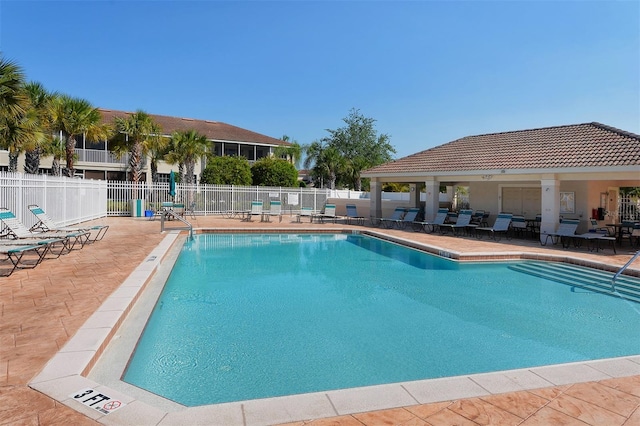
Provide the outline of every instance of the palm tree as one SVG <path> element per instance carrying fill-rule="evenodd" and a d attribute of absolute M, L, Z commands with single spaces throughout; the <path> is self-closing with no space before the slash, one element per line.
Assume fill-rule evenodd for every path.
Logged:
<path fill-rule="evenodd" d="M 155 122 L 151 116 L 142 110 L 139 110 L 125 118 L 115 117 L 114 130 L 115 134 L 112 139 L 114 151 L 121 156 L 125 152 L 130 153 L 129 163 L 131 175 L 131 181 L 136 182 L 140 181 L 142 165 L 146 156 L 155 148 L 161 145 L 162 131 L 159 125 Z"/>
<path fill-rule="evenodd" d="M 66 163 L 65 174 L 71 178 L 75 173 L 74 162 L 76 157 L 75 154 L 76 138 L 84 134 L 87 139 L 94 140 L 103 140 L 107 138 L 109 134 L 109 126 L 102 123 L 99 110 L 91 105 L 88 101 L 80 98 L 75 98 L 65 95 L 54 97 L 51 103 L 52 123 L 54 132 L 60 132 L 61 139 L 65 139 L 65 151 Z"/>
<path fill-rule="evenodd" d="M 344 159 L 336 148 L 324 145 L 322 142 L 316 141 L 305 147 L 306 155 L 304 166 L 307 169 L 313 165 L 313 172 L 317 178 L 321 178 L 321 185 L 322 187 L 326 177 L 329 189 L 335 189 L 337 177 L 340 171 L 345 167 L 345 163 Z"/>
<path fill-rule="evenodd" d="M 207 149 L 210 144 L 206 137 L 193 130 L 187 130 L 189 131 L 174 132 L 171 139 L 171 149 L 166 158 L 170 164 L 183 164 L 186 175 L 184 182 L 189 184 L 194 183 L 193 179 L 194 175 L 195 163 L 207 153 Z M 182 174 L 180 177 L 182 182 L 183 177 Z"/>
<path fill-rule="evenodd" d="M 51 121 L 50 105 L 52 100 L 57 94 L 47 92 L 43 85 L 37 82 L 31 82 L 25 85 L 25 90 L 30 100 L 30 107 L 37 122 L 38 131 L 34 139 L 35 144 L 25 151 L 25 162 L 24 169 L 25 173 L 37 174 L 39 170 L 40 162 L 41 157 L 48 148 L 46 147 L 51 144 L 53 139 Z"/>
<path fill-rule="evenodd" d="M 289 146 L 279 146 L 275 148 L 274 152 L 274 156 L 285 159 L 298 168 L 299 163 L 301 158 L 302 150 L 301 146 L 298 142 L 294 140 Z M 288 143 L 290 140 L 289 136 L 283 135 L 284 136 L 280 139 Z"/>
<path fill-rule="evenodd" d="M 24 89 L 24 75 L 22 69 L 15 63 L 0 57 L 0 147 L 9 150 L 9 172 L 17 172 L 17 162 L 19 154 L 31 146 L 37 136 L 37 125 L 34 119 L 33 113 L 29 108 L 29 99 Z"/>

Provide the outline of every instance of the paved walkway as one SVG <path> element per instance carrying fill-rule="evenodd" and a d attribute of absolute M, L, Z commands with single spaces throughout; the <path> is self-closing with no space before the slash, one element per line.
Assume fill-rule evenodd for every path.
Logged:
<path fill-rule="evenodd" d="M 159 222 L 128 218 L 106 218 L 95 222 L 111 225 L 104 240 L 54 260 L 50 258 L 35 269 L 18 271 L 8 278 L 0 278 L 0 425 L 93 425 L 98 423 L 26 386 L 29 382 L 87 319 L 163 238 Z M 550 425 L 640 425 L 640 374 L 634 376 L 477 398 L 414 406 L 297 423 L 317 425 L 375 425 L 386 424 L 419 425 Z M 480 256 L 511 255 L 524 251 L 529 253 L 620 266 L 629 259 L 630 248 L 619 250 L 616 256 L 609 250 L 595 254 L 584 250 L 565 250 L 552 247 L 542 247 L 534 241 L 513 240 L 497 242 L 394 230 L 383 230 L 388 234 L 429 245 L 454 254 L 474 254 Z M 256 221 L 249 223 L 214 217 L 199 217 L 193 221 L 195 228 L 242 229 L 277 229 L 344 228 L 346 225 L 295 223 L 286 215 L 282 222 L 262 223 Z M 640 274 L 640 265 L 633 268 Z"/>

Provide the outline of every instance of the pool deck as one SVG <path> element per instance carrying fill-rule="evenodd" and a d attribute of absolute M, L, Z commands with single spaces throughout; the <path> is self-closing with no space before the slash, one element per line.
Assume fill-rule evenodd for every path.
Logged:
<path fill-rule="evenodd" d="M 111 225 L 105 239 L 57 259 L 48 259 L 35 269 L 17 271 L 10 277 L 0 279 L 0 425 L 192 424 L 179 417 L 156 419 L 155 415 L 124 417 L 125 409 L 100 417 L 74 400 L 70 402 L 78 411 L 32 388 L 35 377 L 40 385 L 48 381 L 42 374 L 52 368 L 53 360 L 70 351 L 68 343 L 74 341 L 90 322 L 99 317 L 103 303 L 122 293 L 128 293 L 127 284 L 147 261 L 153 271 L 163 261 L 153 256 L 159 248 L 172 242 L 160 231 L 160 222 L 134 218 L 106 218 L 94 222 Z M 536 375 L 526 375 L 530 386 L 514 386 L 514 379 L 508 386 L 479 376 L 456 387 L 439 388 L 433 380 L 429 388 L 406 386 L 402 389 L 413 398 L 387 393 L 391 408 L 376 409 L 378 403 L 374 401 L 368 406 L 362 402 L 340 397 L 341 390 L 332 392 L 332 398 L 319 400 L 318 405 L 328 405 L 332 416 L 325 414 L 289 425 L 370 425 L 391 424 L 414 425 L 549 425 L 640 425 L 640 355 L 611 365 L 605 361 L 597 368 L 550 367 Z M 286 215 L 281 222 L 261 223 L 211 217 L 199 217 L 192 221 L 195 229 L 238 230 L 327 230 L 347 229 L 370 230 L 420 245 L 447 256 L 469 259 L 514 258 L 526 253 L 528 258 L 567 260 L 577 263 L 618 267 L 626 263 L 633 251 L 627 246 L 618 249 L 617 256 L 609 249 L 596 253 L 581 249 L 565 249 L 555 246 L 542 247 L 537 241 L 517 239 L 494 242 L 487 239 L 461 238 L 401 230 L 390 230 L 330 223 L 322 224 L 295 223 Z M 197 424 L 226 424 L 225 420 L 207 417 Z M 58 388 L 51 390 L 67 396 L 80 389 L 72 383 L 69 391 Z M 77 360 L 70 357 L 59 369 L 72 368 Z M 640 275 L 639 260 L 631 269 Z M 250 424 L 249 418 L 243 416 L 241 423 Z M 427 400 L 440 402 L 420 403 Z"/>

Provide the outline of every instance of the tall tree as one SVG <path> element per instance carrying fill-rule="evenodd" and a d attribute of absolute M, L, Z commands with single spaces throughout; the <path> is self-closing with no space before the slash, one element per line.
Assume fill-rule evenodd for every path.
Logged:
<path fill-rule="evenodd" d="M 115 119 L 113 128 L 114 132 L 111 142 L 115 153 L 121 156 L 126 152 L 130 153 L 129 162 L 131 181 L 136 182 L 140 181 L 142 167 L 145 158 L 149 153 L 153 147 L 158 145 L 158 141 L 162 136 L 162 131 L 159 125 L 155 122 L 151 116 L 142 110 L 139 110 L 125 118 L 117 117 Z"/>
<path fill-rule="evenodd" d="M 0 56 L 0 147 L 9 150 L 9 171 L 17 173 L 17 164 L 18 156 L 33 144 L 37 136 L 37 124 L 29 107 L 29 99 L 24 88 L 24 74 L 21 68 L 15 63 Z"/>
<path fill-rule="evenodd" d="M 376 119 L 364 117 L 359 110 L 354 108 L 349 113 L 343 120 L 346 126 L 333 130 L 327 129 L 330 135 L 322 140 L 328 146 L 336 149 L 349 165 L 347 169 L 350 173 L 341 175 L 338 179 L 345 182 L 348 186 L 358 190 L 362 190 L 362 182 L 360 174 L 363 170 L 392 160 L 396 150 L 389 142 L 390 137 L 386 134 L 378 135 L 374 126 Z"/>
<path fill-rule="evenodd" d="M 170 148 L 168 153 L 165 157 L 166 161 L 171 164 L 180 164 L 184 165 L 184 171 L 187 176 L 181 176 L 181 181 L 190 184 L 195 183 L 194 180 L 195 165 L 197 161 L 206 155 L 207 149 L 210 144 L 206 137 L 193 130 L 173 132 L 171 139 Z"/>
<path fill-rule="evenodd" d="M 276 147 L 274 151 L 274 157 L 284 158 L 292 164 L 297 168 L 299 164 L 303 150 L 300 144 L 296 140 L 291 141 L 290 137 L 284 134 L 281 140 L 291 143 L 289 145 Z"/>
<path fill-rule="evenodd" d="M 57 94 L 48 92 L 41 83 L 35 82 L 30 82 L 25 85 L 25 89 L 30 101 L 30 107 L 38 129 L 33 140 L 34 143 L 29 146 L 25 153 L 25 162 L 24 169 L 25 173 L 37 174 L 39 170 L 41 156 L 51 150 L 50 146 L 53 142 L 53 132 L 51 120 L 51 104 L 52 100 Z"/>
<path fill-rule="evenodd" d="M 85 135 L 87 139 L 94 140 L 103 140 L 108 138 L 109 134 L 109 126 L 101 122 L 101 116 L 99 110 L 91 105 L 89 101 L 80 98 L 76 98 L 65 95 L 61 95 L 53 98 L 51 106 L 53 131 L 61 134 L 61 138 L 65 140 L 65 148 L 66 166 L 64 173 L 66 176 L 73 177 L 75 172 L 75 149 L 77 142 L 77 138 Z"/>
<path fill-rule="evenodd" d="M 343 172 L 346 165 L 345 159 L 336 148 L 319 141 L 315 141 L 305 147 L 306 157 L 304 162 L 304 166 L 307 170 L 312 166 L 311 174 L 315 181 L 322 187 L 326 186 L 331 189 L 335 189 L 338 176 Z"/>

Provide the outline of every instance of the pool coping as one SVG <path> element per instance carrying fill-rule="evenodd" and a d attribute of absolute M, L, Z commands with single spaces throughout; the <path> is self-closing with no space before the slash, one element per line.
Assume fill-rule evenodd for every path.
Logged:
<path fill-rule="evenodd" d="M 640 355 L 504 371 L 345 389 L 194 407 L 185 407 L 119 381 L 118 371 L 114 371 L 110 381 L 103 373 L 96 378 L 90 373 L 111 343 L 121 338 L 119 331 L 125 322 L 134 318 L 137 303 L 144 291 L 151 288 L 155 280 L 162 283 L 174 265 L 170 253 L 181 247 L 179 232 L 169 232 L 161 242 L 92 315 L 78 331 L 28 385 L 33 388 L 103 424 L 121 424 L 125 423 L 166 425 L 183 424 L 264 425 L 283 423 L 458 399 L 534 389 L 636 375 L 640 375 Z M 468 255 L 370 230 L 335 229 L 323 231 L 313 230 L 252 230 L 227 228 L 223 230 L 198 230 L 199 232 L 250 233 L 280 232 L 295 233 L 357 233 L 377 237 L 456 260 L 469 261 L 515 260 L 528 259 L 560 261 L 588 266 L 596 263 L 568 256 L 544 255 L 522 251 L 501 254 L 479 253 Z M 82 389 L 92 389 L 123 403 L 121 407 L 107 414 L 82 404 L 72 396 Z M 610 265 L 598 264 L 597 269 L 612 270 Z"/>

